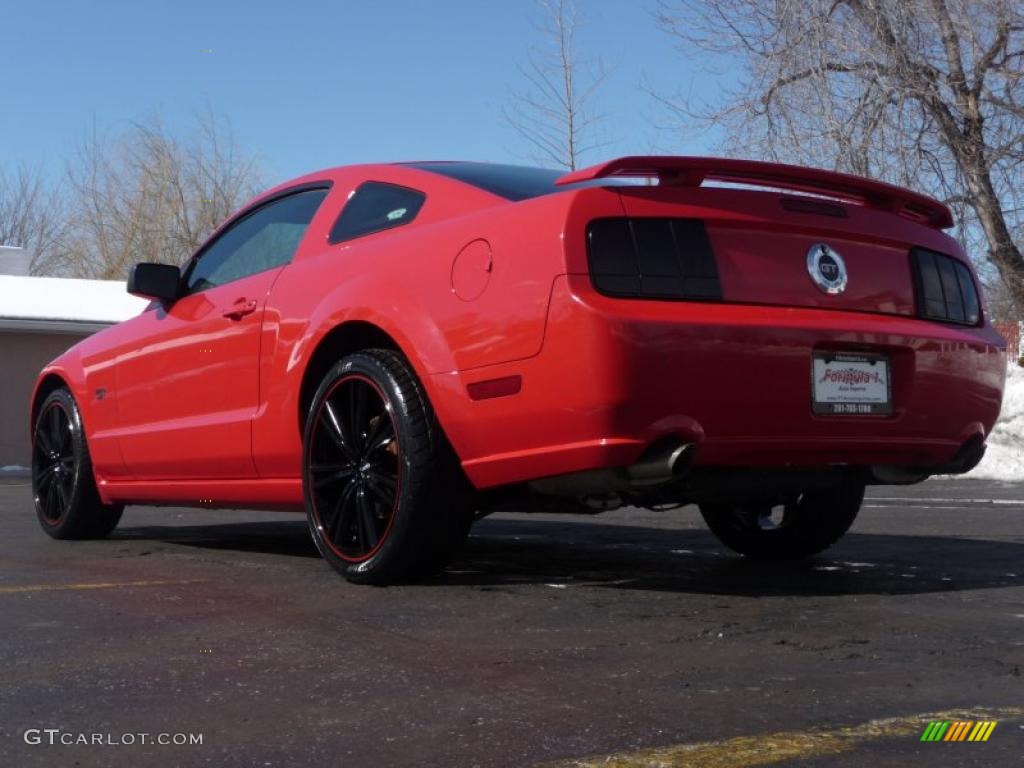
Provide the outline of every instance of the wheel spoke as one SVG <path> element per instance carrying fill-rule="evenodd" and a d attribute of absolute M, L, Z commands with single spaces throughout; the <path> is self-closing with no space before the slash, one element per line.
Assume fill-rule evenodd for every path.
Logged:
<path fill-rule="evenodd" d="M 60 504 L 61 514 L 65 513 L 68 509 L 70 504 L 70 494 L 69 490 L 65 485 L 61 478 L 55 478 L 55 485 L 57 489 L 57 494 Z"/>
<path fill-rule="evenodd" d="M 37 490 L 41 496 L 43 495 L 49 485 L 55 480 L 54 473 L 54 465 L 48 465 L 38 473 L 36 483 L 37 481 Z"/>
<path fill-rule="evenodd" d="M 313 474 L 334 473 L 342 470 L 351 467 L 351 463 L 343 463 L 334 462 L 330 463 L 315 464 L 311 465 L 310 470 Z"/>
<path fill-rule="evenodd" d="M 346 533 L 351 525 L 352 511 L 352 502 L 355 489 L 354 483 L 348 483 L 339 496 L 328 530 L 328 534 L 332 542 L 340 544 L 339 538 L 342 534 Z"/>
<path fill-rule="evenodd" d="M 50 436 L 53 449 L 59 452 L 64 447 L 66 439 L 66 431 L 62 427 L 62 410 L 58 407 L 52 407 L 50 413 Z"/>
<path fill-rule="evenodd" d="M 349 427 L 356 450 L 362 452 L 365 446 L 364 433 L 367 424 L 366 419 L 368 395 L 368 387 L 361 382 L 353 382 L 349 387 L 349 402 L 350 412 Z"/>
<path fill-rule="evenodd" d="M 313 488 L 321 488 L 334 483 L 344 480 L 350 480 L 356 471 L 352 466 L 340 466 L 333 470 L 320 470 L 324 476 L 318 478 L 314 477 Z M 312 472 L 316 475 L 318 471 L 314 466 Z"/>
<path fill-rule="evenodd" d="M 50 519 L 55 519 L 60 516 L 58 511 L 55 515 L 54 503 L 55 493 L 55 482 L 50 482 L 47 486 L 42 499 L 42 504 L 46 517 Z"/>
<path fill-rule="evenodd" d="M 359 509 L 360 519 L 361 537 L 367 550 L 372 550 L 377 544 L 379 540 L 379 534 L 377 530 L 377 522 L 371 506 L 367 499 L 364 491 L 360 490 L 357 495 L 357 504 Z"/>
<path fill-rule="evenodd" d="M 54 481 L 50 485 L 48 489 L 48 506 L 51 519 L 58 519 L 63 515 L 65 508 L 63 502 L 63 493 L 58 478 L 54 477 Z"/>
<path fill-rule="evenodd" d="M 393 497 L 397 489 L 398 480 L 397 475 L 389 472 L 382 472 L 379 468 L 375 468 L 368 473 L 370 478 L 382 487 L 389 497 Z"/>
<path fill-rule="evenodd" d="M 321 419 L 321 423 L 326 429 L 335 445 L 347 459 L 352 460 L 356 459 L 356 448 L 352 443 L 336 413 L 333 406 L 329 400 L 325 400 Z"/>
<path fill-rule="evenodd" d="M 355 533 L 355 541 L 358 554 L 364 554 L 367 550 L 363 528 L 364 527 L 362 515 L 359 509 L 358 498 L 358 491 L 357 493 L 354 506 L 356 510 L 354 523 Z"/>
<path fill-rule="evenodd" d="M 37 426 L 36 435 L 36 447 L 40 449 L 44 455 L 49 455 L 54 451 L 54 447 L 46 430 L 42 424 Z"/>
<path fill-rule="evenodd" d="M 365 453 L 368 457 L 390 444 L 395 438 L 393 425 L 389 413 L 385 410 L 381 415 L 377 417 L 377 422 L 372 425 L 367 437 Z"/>
<path fill-rule="evenodd" d="M 792 499 L 783 505 L 781 519 L 778 527 L 785 527 L 793 525 L 799 519 L 800 513 L 800 505 L 807 496 L 803 496 Z"/>
<path fill-rule="evenodd" d="M 389 511 L 394 502 L 395 491 L 397 484 L 389 481 L 385 477 L 375 473 L 370 473 L 366 479 L 366 485 L 385 507 Z"/>

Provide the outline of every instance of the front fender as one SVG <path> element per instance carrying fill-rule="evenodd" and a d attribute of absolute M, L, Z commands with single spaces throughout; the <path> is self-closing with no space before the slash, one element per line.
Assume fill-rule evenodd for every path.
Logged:
<path fill-rule="evenodd" d="M 37 415 L 38 405 L 54 390 L 62 386 L 68 387 L 74 394 L 79 391 L 84 377 L 80 365 L 69 366 L 68 354 L 65 353 L 44 367 L 38 375 L 32 390 L 28 409 L 29 417 L 28 427 L 31 440 Z M 79 383 L 78 388 L 73 383 L 76 379 Z M 76 401 L 81 399 L 76 393 Z"/>
<path fill-rule="evenodd" d="M 75 398 L 89 447 L 89 451 L 95 475 L 102 495 L 103 478 L 125 476 L 126 470 L 115 434 L 117 415 L 116 407 L 117 397 L 115 358 L 108 346 L 114 329 L 107 329 L 84 339 L 66 351 L 42 370 L 33 389 L 30 412 L 30 431 L 35 419 L 35 408 L 48 393 L 58 386 L 67 386 Z"/>

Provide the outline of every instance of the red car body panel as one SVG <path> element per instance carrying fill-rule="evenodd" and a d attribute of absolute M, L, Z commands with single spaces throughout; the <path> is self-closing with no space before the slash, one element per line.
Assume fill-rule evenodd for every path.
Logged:
<path fill-rule="evenodd" d="M 413 366 L 470 481 L 481 489 L 596 468 L 629 466 L 656 440 L 670 434 L 696 446 L 695 466 L 768 467 L 852 465 L 941 466 L 972 438 L 985 440 L 998 416 L 1005 374 L 1005 344 L 985 318 L 973 328 L 918 318 L 908 252 L 920 246 L 967 261 L 956 242 L 941 231 L 949 212 L 927 197 L 852 177 L 765 164 L 682 158 L 625 158 L 563 179 L 569 183 L 619 174 L 660 175 L 663 186 L 577 187 L 515 203 L 452 178 L 405 165 L 352 166 L 312 174 L 271 190 L 251 205 L 302 184 L 331 186 L 290 263 L 159 307 L 84 340 L 42 371 L 35 398 L 58 380 L 67 383 L 79 403 L 101 495 L 108 502 L 302 508 L 301 438 L 306 375 L 319 347 L 341 327 L 372 328 L 388 337 Z M 586 226 L 593 219 L 624 216 L 702 219 L 717 262 L 723 301 L 677 301 L 610 298 L 594 289 L 587 262 Z M 863 417 L 814 415 L 809 406 L 810 359 L 816 351 L 884 353 L 892 363 L 892 414 Z M 327 234 L 354 190 L 368 179 L 422 190 L 427 202 L 411 224 L 331 245 Z M 818 192 L 833 183 L 841 217 L 786 210 L 787 193 L 698 186 L 709 177 Z M 822 240 L 843 253 L 851 272 L 846 292 L 829 296 L 810 282 L 805 261 L 809 246 Z M 474 399 L 469 387 L 508 379 L 507 396 Z"/>

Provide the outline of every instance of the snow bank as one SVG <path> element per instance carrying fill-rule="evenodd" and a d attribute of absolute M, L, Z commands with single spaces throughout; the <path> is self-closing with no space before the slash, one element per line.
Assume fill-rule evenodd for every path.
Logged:
<path fill-rule="evenodd" d="M 1000 418 L 988 440 L 988 450 L 981 464 L 965 477 L 1006 481 L 1024 481 L 1024 368 L 1012 363 L 1008 369 L 1006 388 Z"/>

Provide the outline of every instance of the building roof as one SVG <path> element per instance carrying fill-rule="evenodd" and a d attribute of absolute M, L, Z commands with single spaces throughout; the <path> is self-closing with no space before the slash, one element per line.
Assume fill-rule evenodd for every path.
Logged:
<path fill-rule="evenodd" d="M 90 332 L 130 318 L 142 312 L 149 304 L 148 300 L 127 294 L 125 282 L 65 278 L 0 275 L 0 329 L 56 331 L 72 332 L 77 331 Z"/>

